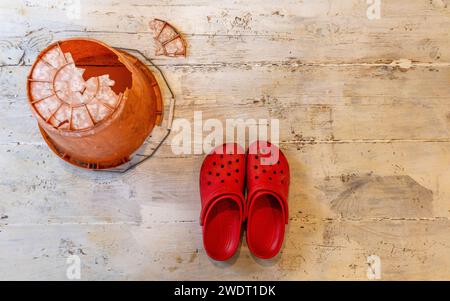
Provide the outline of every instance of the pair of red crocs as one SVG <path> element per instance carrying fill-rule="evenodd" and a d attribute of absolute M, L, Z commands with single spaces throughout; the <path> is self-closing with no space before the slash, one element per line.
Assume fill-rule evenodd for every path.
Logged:
<path fill-rule="evenodd" d="M 285 156 L 275 145 L 265 141 L 258 141 L 250 145 L 247 155 L 240 146 L 234 143 L 225 144 L 215 149 L 205 158 L 200 171 L 200 190 L 202 206 L 200 221 L 203 228 L 203 243 L 208 256 L 216 260 L 226 260 L 233 256 L 238 248 L 241 236 L 241 226 L 245 220 L 247 221 L 246 238 L 249 249 L 255 256 L 265 259 L 274 257 L 279 251 L 283 242 L 285 230 L 285 226 L 288 222 L 288 205 L 287 201 L 290 177 L 288 163 Z M 247 199 L 243 196 L 247 188 Z"/>

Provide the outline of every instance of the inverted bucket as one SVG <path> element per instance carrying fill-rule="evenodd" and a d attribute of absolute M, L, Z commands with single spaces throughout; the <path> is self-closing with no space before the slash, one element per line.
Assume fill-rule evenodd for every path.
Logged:
<path fill-rule="evenodd" d="M 39 54 L 28 75 L 27 90 L 29 102 L 39 125 L 40 130 L 49 147 L 62 159 L 77 166 L 90 169 L 107 169 L 116 167 L 129 161 L 133 153 L 140 147 L 156 125 L 160 124 L 162 119 L 163 103 L 159 86 L 153 74 L 141 61 L 127 52 L 110 47 L 102 42 L 90 39 L 79 38 L 64 40 L 51 44 Z"/>

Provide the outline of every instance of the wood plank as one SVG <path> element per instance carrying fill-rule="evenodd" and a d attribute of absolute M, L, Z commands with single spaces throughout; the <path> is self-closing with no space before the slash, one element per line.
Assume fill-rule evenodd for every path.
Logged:
<path fill-rule="evenodd" d="M 445 105 L 449 103 L 450 87 L 450 66 L 413 66 L 408 69 L 401 69 L 395 65 L 366 66 L 356 65 L 339 65 L 313 66 L 286 63 L 282 64 L 275 63 L 261 66 L 236 65 L 208 66 L 201 65 L 161 66 L 177 98 L 177 105 L 255 105 L 279 103 L 283 106 L 294 105 L 356 105 L 361 104 L 386 105 L 419 104 L 433 105 L 438 104 Z M 23 101 L 26 96 L 26 87 L 24 80 L 30 70 L 28 66 L 0 67 L 0 80 L 3 84 L 0 93 L 0 102 L 9 101 Z M 168 92 L 158 72 L 154 71 L 164 92 Z"/>
<path fill-rule="evenodd" d="M 450 75 L 447 67 L 434 68 L 424 67 L 413 68 L 403 72 L 396 67 L 328 66 L 324 67 L 300 66 L 269 66 L 246 69 L 235 67 L 208 68 L 204 67 L 177 67 L 171 66 L 164 69 L 177 98 L 176 117 L 192 120 L 194 111 L 202 111 L 204 118 L 218 118 L 223 121 L 229 117 L 246 119 L 275 118 L 280 119 L 280 137 L 282 141 L 301 141 L 382 140 L 447 140 L 449 121 L 448 100 Z M 25 86 L 21 80 L 28 71 L 28 67 L 2 67 L 0 71 L 0 76 L 5 88 L 0 93 L 0 107 L 4 113 L 0 117 L 0 143 L 7 144 L 22 143 L 43 143 L 27 104 Z M 203 80 L 206 74 L 207 81 Z"/>
<path fill-rule="evenodd" d="M 261 261 L 252 257 L 244 241 L 236 257 L 229 263 L 212 263 L 202 249 L 200 239 L 201 234 L 199 225 L 190 223 L 152 225 L 147 228 L 127 225 L 89 226 L 31 226 L 9 226 L 7 231 L 0 233 L 0 268 L 5 272 L 0 276 L 2 280 L 24 279 L 31 280 L 47 279 L 52 280 L 66 280 L 66 257 L 75 254 L 81 258 L 81 276 L 83 280 L 143 280 L 219 280 L 224 278 L 232 280 L 267 280 L 282 279 L 297 280 L 366 279 L 367 269 L 367 256 L 375 254 L 381 258 L 383 279 L 436 280 L 448 279 L 449 225 L 448 220 L 432 221 L 402 221 L 390 220 L 373 222 L 355 221 L 312 221 L 306 218 L 299 223 L 292 222 L 288 229 L 287 242 L 279 255 L 272 260 Z M 175 237 L 185 237 L 183 241 L 172 239 Z M 13 253 L 15 261 L 6 259 Z"/>
<path fill-rule="evenodd" d="M 159 152 L 156 157 L 126 174 L 116 174 L 88 171 L 73 167 L 59 159 L 45 147 L 33 145 L 21 145 L 13 147 L 1 146 L 0 168 L 6 172 L 0 183 L 0 190 L 3 197 L 2 206 L 10 224 L 55 224 L 66 223 L 81 224 L 114 223 L 139 224 L 144 220 L 160 223 L 197 222 L 200 207 L 198 187 L 198 173 L 203 159 L 203 155 L 191 156 L 172 156 L 169 149 Z M 321 218 L 332 218 L 343 217 L 349 219 L 364 220 L 388 218 L 430 218 L 450 216 L 450 207 L 448 203 L 450 192 L 446 184 L 449 174 L 447 166 L 450 162 L 449 143 L 437 142 L 398 142 L 394 143 L 315 144 L 302 146 L 300 150 L 294 144 L 283 144 L 284 151 L 290 163 L 292 180 L 290 194 L 290 209 L 293 216 L 299 210 L 310 216 Z"/>
<path fill-rule="evenodd" d="M 95 37 L 116 46 L 130 46 L 153 53 L 151 36 L 147 28 L 148 21 L 153 17 L 160 17 L 171 21 L 187 34 L 190 49 L 188 58 L 177 62 L 202 63 L 232 62 L 237 63 L 290 59 L 311 63 L 367 63 L 384 62 L 404 58 L 422 62 L 449 62 L 450 58 L 445 49 L 449 47 L 448 30 L 449 24 L 448 7 L 438 5 L 434 2 L 410 1 L 407 7 L 400 0 L 383 3 L 381 20 L 372 21 L 366 17 L 367 5 L 361 0 L 348 0 L 331 4 L 327 1 L 311 1 L 295 2 L 289 0 L 265 5 L 255 1 L 242 7 L 242 3 L 202 2 L 190 5 L 176 4 L 146 5 L 142 2 L 130 1 L 120 5 L 112 5 L 113 1 L 106 1 L 96 5 L 91 2 L 81 2 L 79 19 L 67 17 L 79 10 L 68 5 L 31 4 L 25 1 L 17 1 L 3 5 L 1 15 L 5 25 L 1 28 L 2 42 L 2 60 L 2 64 L 15 64 L 20 57 L 31 48 L 38 48 L 42 44 L 48 44 L 49 40 L 73 36 L 84 36 Z M 33 16 L 33 22 L 28 22 L 29 16 Z M 10 38 L 17 37 L 15 44 Z"/>
<path fill-rule="evenodd" d="M 296 39 L 274 38 L 262 36 L 252 36 L 194 35 L 187 37 L 189 55 L 185 58 L 180 57 L 176 59 L 158 56 L 154 58 L 155 62 L 166 65 L 176 64 L 180 65 L 187 64 L 234 64 L 243 65 L 251 63 L 261 65 L 284 62 L 295 64 L 384 64 L 389 64 L 396 60 L 403 59 L 409 59 L 414 62 L 431 63 L 437 66 L 448 65 L 450 59 L 445 51 L 439 51 L 448 47 L 448 36 L 444 36 L 437 41 L 424 38 L 408 39 L 401 44 L 391 44 L 394 37 L 380 38 L 385 43 L 356 45 L 352 42 L 342 45 L 334 40 L 325 45 L 321 45 L 321 51 L 317 51 L 317 42 L 310 39 Z M 54 32 L 44 29 L 33 31 L 23 38 L 9 37 L 3 37 L 0 41 L 1 50 L 0 65 L 14 65 L 22 63 L 31 64 L 42 49 L 53 41 L 75 37 L 86 37 L 100 40 L 112 46 L 138 49 L 145 52 L 147 56 L 154 57 L 154 42 L 150 33 L 86 32 L 82 31 Z M 263 49 L 263 51 L 255 51 L 255 49 Z"/>
<path fill-rule="evenodd" d="M 280 141 L 289 141 L 297 144 L 324 142 L 353 142 L 364 141 L 368 142 L 401 140 L 410 141 L 449 141 L 449 111 L 447 105 L 426 106 L 422 105 L 359 105 L 355 104 L 351 106 L 327 105 L 308 105 L 284 106 L 273 99 L 269 104 L 250 105 L 206 106 L 178 106 L 176 110 L 176 118 L 189 120 L 193 131 L 194 121 L 194 112 L 201 112 L 204 122 L 209 119 L 217 119 L 223 123 L 223 134 L 225 138 L 227 119 L 261 122 L 269 125 L 268 130 L 272 128 L 270 119 L 279 119 L 279 137 Z M 0 116 L 0 144 L 13 145 L 22 143 L 29 144 L 44 144 L 37 128 L 37 123 L 26 103 L 22 100 L 8 103 L 0 103 L 0 107 L 5 113 Z M 181 128 L 175 128 L 174 132 L 167 142 L 168 144 L 177 133 L 181 133 Z M 204 138 L 210 131 L 204 131 Z"/>

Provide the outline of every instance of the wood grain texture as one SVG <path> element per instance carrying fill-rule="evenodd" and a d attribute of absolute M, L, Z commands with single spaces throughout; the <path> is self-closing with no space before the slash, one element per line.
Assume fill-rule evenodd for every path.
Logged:
<path fill-rule="evenodd" d="M 382 259 L 382 279 L 450 279 L 450 170 L 450 2 L 446 0 L 382 1 L 381 20 L 368 20 L 366 1 L 285 0 L 277 1 L 145 1 L 141 0 L 115 1 L 76 1 L 0 1 L 0 169 L 0 279 L 66 279 L 66 257 L 75 254 L 82 259 L 82 279 L 148 280 L 209 279 L 287 280 L 314 279 L 367 279 L 367 256 L 376 255 Z M 193 119 L 194 111 L 201 111 L 204 118 L 216 118 L 224 122 L 227 118 L 279 118 L 281 146 L 291 165 L 290 220 L 283 250 L 276 258 L 266 261 L 256 259 L 249 252 L 244 239 L 237 255 L 227 263 L 212 262 L 204 252 L 198 220 L 200 207 L 197 175 L 204 155 L 176 155 L 171 151 L 170 138 L 150 161 L 123 175 L 80 170 L 64 163 L 49 150 L 40 135 L 27 103 L 25 87 L 27 73 L 37 54 L 52 41 L 75 36 L 97 38 L 113 46 L 136 48 L 153 57 L 154 47 L 147 23 L 155 17 L 168 20 L 186 36 L 189 55 L 185 58 L 156 57 L 154 61 L 163 69 L 177 97 L 176 118 Z"/>

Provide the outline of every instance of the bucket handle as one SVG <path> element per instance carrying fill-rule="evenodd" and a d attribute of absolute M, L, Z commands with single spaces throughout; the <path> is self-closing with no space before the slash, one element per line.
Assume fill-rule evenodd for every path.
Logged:
<path fill-rule="evenodd" d="M 137 49 L 118 47 L 113 47 L 116 49 L 125 51 L 130 52 L 134 52 L 138 54 L 151 64 L 151 66 L 155 68 L 160 74 L 171 96 L 169 106 L 169 114 L 167 120 L 166 128 L 166 132 L 162 139 L 158 142 L 157 146 L 153 149 L 151 153 L 147 155 L 138 155 L 141 159 L 137 162 L 131 165 L 124 169 L 117 168 L 98 170 L 96 171 L 116 172 L 120 173 L 124 173 L 137 166 L 141 164 L 153 156 L 170 134 L 172 127 L 174 115 L 175 105 L 175 96 L 164 74 L 160 68 L 148 57 L 141 51 Z"/>

